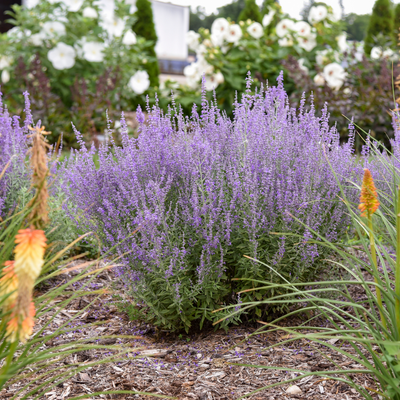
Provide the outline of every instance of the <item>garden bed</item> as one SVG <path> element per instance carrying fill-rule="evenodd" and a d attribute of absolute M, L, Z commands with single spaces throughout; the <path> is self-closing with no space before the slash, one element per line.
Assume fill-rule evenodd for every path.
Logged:
<path fill-rule="evenodd" d="M 129 321 L 127 315 L 119 312 L 113 301 L 111 289 L 82 314 L 75 324 L 77 330 L 45 344 L 51 347 L 68 341 L 100 336 L 105 336 L 92 342 L 102 344 L 121 344 L 128 348 L 137 347 L 140 359 L 128 354 L 124 362 L 98 365 L 77 375 L 49 391 L 44 398 L 51 400 L 59 400 L 106 390 L 132 390 L 170 396 L 179 399 L 236 399 L 245 394 L 269 384 L 289 379 L 295 374 L 287 371 L 257 369 L 233 364 L 254 364 L 287 368 L 296 368 L 306 371 L 328 370 L 336 368 L 319 351 L 327 353 L 325 348 L 305 340 L 294 341 L 288 348 L 283 345 L 267 350 L 269 346 L 287 340 L 285 333 L 271 332 L 245 340 L 256 328 L 244 325 L 231 328 L 228 332 L 211 330 L 180 335 L 158 330 L 152 326 L 139 321 Z M 287 385 L 262 391 L 248 398 L 254 399 L 336 399 L 345 400 L 362 398 L 355 390 L 345 384 L 332 380 L 324 380 L 318 377 L 306 377 L 296 383 L 302 393 L 286 395 Z M 90 350 L 58 361 L 58 374 L 68 364 L 83 365 L 104 356 L 101 350 Z M 73 302 L 53 320 L 54 328 L 70 320 L 72 316 L 92 301 L 94 297 L 90 295 Z M 110 288 L 115 280 L 114 273 L 110 270 L 100 274 L 92 285 L 93 289 Z M 339 354 L 332 354 L 328 356 L 343 369 L 362 367 Z M 115 394 L 98 396 L 94 398 L 135 399 L 151 398 L 145 395 Z M 21 381 L 4 389 L 0 396 L 1 400 L 9 398 L 25 383 Z M 365 375 L 355 377 L 359 384 L 374 388 L 374 381 Z M 58 285 L 68 280 L 80 270 L 75 270 L 51 283 Z M 110 339 L 108 335 L 136 335 L 137 339 Z M 49 313 L 37 321 L 36 331 L 51 317 Z M 79 328 L 85 323 L 98 322 L 99 327 Z M 292 319 L 290 325 L 300 322 Z"/>

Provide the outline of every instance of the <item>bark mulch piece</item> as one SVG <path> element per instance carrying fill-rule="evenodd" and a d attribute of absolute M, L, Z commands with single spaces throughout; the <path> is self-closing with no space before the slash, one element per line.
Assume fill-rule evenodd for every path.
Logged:
<path fill-rule="evenodd" d="M 267 350 L 268 346 L 288 339 L 286 333 L 270 332 L 255 337 L 247 338 L 256 328 L 244 326 L 235 327 L 226 332 L 222 330 L 201 332 L 188 336 L 159 331 L 150 325 L 128 319 L 125 313 L 119 313 L 110 294 L 105 294 L 83 314 L 77 323 L 75 331 L 46 343 L 47 348 L 81 338 L 113 335 L 139 335 L 141 339 L 118 339 L 112 338 L 96 339 L 99 344 L 122 344 L 128 347 L 140 347 L 141 358 L 128 357 L 119 363 L 103 364 L 81 372 L 53 389 L 42 398 L 49 400 L 66 400 L 74 396 L 83 395 L 106 390 L 132 390 L 170 396 L 180 399 L 215 400 L 236 399 L 245 394 L 269 384 L 279 382 L 295 376 L 293 372 L 262 369 L 232 365 L 236 363 L 294 368 L 311 371 L 335 369 L 334 363 L 328 361 L 318 350 L 326 354 L 328 349 L 305 340 L 293 341 L 287 348 L 283 345 Z M 286 394 L 287 385 L 261 391 L 248 398 L 256 400 L 312 399 L 349 400 L 362 398 L 355 390 L 343 383 L 312 376 L 293 383 L 302 391 L 297 394 Z M 92 295 L 73 302 L 53 321 L 54 327 L 68 320 L 92 300 Z M 60 372 L 66 364 L 75 362 L 83 364 L 104 356 L 104 351 L 89 350 L 59 362 Z M 338 353 L 330 353 L 329 358 L 343 368 L 349 369 L 362 367 Z M 96 277 L 93 288 L 108 287 L 115 280 L 110 270 Z M 151 399 L 147 395 L 115 394 L 95 396 L 96 399 Z M 9 399 L 25 382 L 19 382 L 0 391 L 0 399 Z M 352 377 L 366 387 L 375 387 L 373 379 L 365 374 Z M 102 325 L 88 329 L 78 326 L 91 321 L 103 321 Z M 37 321 L 37 330 L 51 315 L 47 315 Z M 67 275 L 57 279 L 68 279 Z"/>

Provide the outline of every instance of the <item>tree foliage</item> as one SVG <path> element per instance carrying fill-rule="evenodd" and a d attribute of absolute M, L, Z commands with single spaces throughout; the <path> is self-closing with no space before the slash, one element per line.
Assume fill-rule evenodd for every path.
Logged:
<path fill-rule="evenodd" d="M 214 21 L 216 17 L 215 14 L 207 15 L 205 13 L 205 9 L 202 7 L 198 6 L 194 11 L 191 7 L 190 10 L 189 25 L 189 29 L 194 31 L 197 32 L 200 28 L 211 29 L 212 22 Z"/>
<path fill-rule="evenodd" d="M 394 20 L 393 13 L 393 9 L 392 4 L 390 0 L 376 0 L 369 23 L 367 33 L 365 40 L 365 44 L 364 49 L 365 53 L 369 55 L 372 48 L 376 45 L 383 45 L 379 42 L 384 41 L 393 43 Z"/>
<path fill-rule="evenodd" d="M 348 35 L 347 38 L 350 40 L 360 41 L 364 40 L 367 31 L 370 18 L 370 15 L 368 14 L 361 15 L 353 13 L 347 14 L 344 20 L 345 24 L 345 29 Z"/>
<path fill-rule="evenodd" d="M 262 15 L 264 15 L 269 12 L 269 8 L 272 6 L 276 5 L 279 2 L 275 0 L 264 0 L 262 5 L 261 7 L 261 11 Z"/>
<path fill-rule="evenodd" d="M 224 6 L 218 8 L 218 17 L 229 18 L 233 21 L 239 21 L 239 16 L 245 7 L 245 0 L 236 0 L 231 3 Z"/>
<path fill-rule="evenodd" d="M 138 35 L 154 42 L 153 46 L 149 50 L 149 55 L 156 58 L 155 47 L 158 39 L 154 25 L 153 14 L 151 3 L 149 0 L 137 0 L 136 5 L 137 9 L 136 13 L 137 21 L 133 26 L 134 32 Z M 158 63 L 159 62 L 156 61 L 147 63 L 144 67 L 149 74 L 150 82 L 151 86 L 159 86 L 159 76 L 160 72 Z"/>
<path fill-rule="evenodd" d="M 395 8 L 394 15 L 394 27 L 395 37 L 396 39 L 398 35 L 400 31 L 399 32 L 400 26 L 400 3 L 398 3 Z"/>
<path fill-rule="evenodd" d="M 241 12 L 238 19 L 240 21 L 247 21 L 248 19 L 261 23 L 262 19 L 262 16 L 259 8 L 255 1 L 256 0 L 245 0 L 245 6 L 243 10 Z"/>

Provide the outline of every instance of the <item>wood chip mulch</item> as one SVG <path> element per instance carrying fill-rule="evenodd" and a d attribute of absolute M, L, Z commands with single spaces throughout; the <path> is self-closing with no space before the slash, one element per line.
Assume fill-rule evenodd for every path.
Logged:
<path fill-rule="evenodd" d="M 45 346 L 50 347 L 71 340 L 98 336 L 121 335 L 136 335 L 139 339 L 124 339 L 106 338 L 95 341 L 101 344 L 117 344 L 139 349 L 133 354 L 140 357 L 136 358 L 131 354 L 119 362 L 99 365 L 78 373 L 74 377 L 52 389 L 42 398 L 49 400 L 66 400 L 78 395 L 89 395 L 95 392 L 109 390 L 131 390 L 169 396 L 177 399 L 220 400 L 236 399 L 259 388 L 294 377 L 295 373 L 288 371 L 271 370 L 232 365 L 234 363 L 296 368 L 306 371 L 337 369 L 321 353 L 326 354 L 328 349 L 305 340 L 301 340 L 267 350 L 270 345 L 287 340 L 287 334 L 274 332 L 247 338 L 256 328 L 245 326 L 233 327 L 228 332 L 208 330 L 189 335 L 179 335 L 161 331 L 139 321 L 129 321 L 127 315 L 118 311 L 111 294 L 106 294 L 71 324 L 77 328 L 74 332 L 55 339 Z M 253 400 L 315 399 L 350 400 L 363 398 L 346 383 L 309 376 L 291 384 L 299 387 L 296 394 L 285 393 L 290 384 L 264 390 L 249 396 Z M 103 350 L 90 350 L 72 356 L 59 362 L 60 371 L 69 363 L 83 365 L 104 356 Z M 53 327 L 64 323 L 93 299 L 90 295 L 73 302 L 53 320 Z M 112 271 L 106 271 L 99 275 L 93 285 L 94 289 L 110 287 L 114 279 Z M 330 353 L 329 357 L 342 368 L 350 369 L 362 367 L 338 353 Z M 95 395 L 95 399 L 151 399 L 149 395 L 129 394 Z M 5 400 L 13 396 L 26 382 L 21 381 L 4 389 L 0 394 L 0 399 Z M 359 375 L 352 378 L 365 387 L 376 388 L 372 378 L 366 375 Z M 79 327 L 91 321 L 103 322 L 100 326 L 88 328 Z M 50 315 L 45 314 L 36 324 L 37 330 L 49 319 Z M 69 275 L 57 279 L 69 280 Z M 36 379 L 34 374 L 31 379 Z"/>

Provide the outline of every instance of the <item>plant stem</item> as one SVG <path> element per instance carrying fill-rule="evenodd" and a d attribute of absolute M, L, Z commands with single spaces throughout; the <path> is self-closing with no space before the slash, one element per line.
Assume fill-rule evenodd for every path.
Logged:
<path fill-rule="evenodd" d="M 398 341 L 400 337 L 400 186 L 398 189 L 397 201 L 396 214 L 396 232 L 397 236 L 396 251 L 396 260 L 395 283 L 395 292 L 396 296 L 395 303 L 395 309 L 396 321 L 398 336 Z"/>
<path fill-rule="evenodd" d="M 377 265 L 377 261 L 375 245 L 372 220 L 372 215 L 368 214 L 368 221 L 370 233 L 369 234 L 371 251 L 371 255 L 373 262 L 374 267 L 375 269 L 375 273 L 374 280 L 376 284 L 380 284 L 378 282 L 378 277 L 379 275 Z M 383 307 L 380 288 L 376 287 L 376 295 L 379 307 L 379 311 L 380 313 L 382 323 L 385 329 L 387 331 L 387 327 L 386 320 L 383 313 Z"/>

